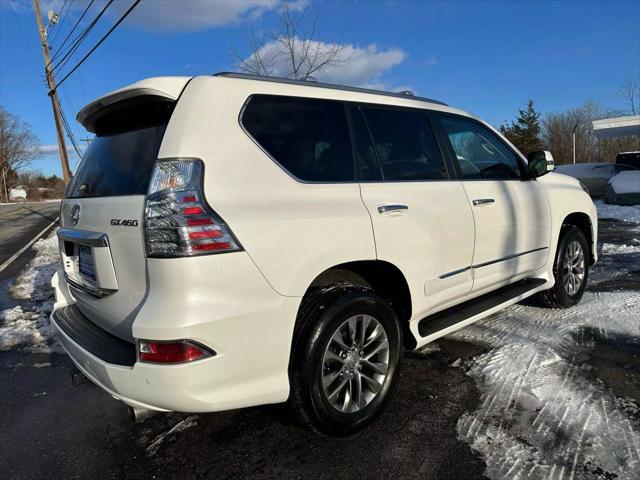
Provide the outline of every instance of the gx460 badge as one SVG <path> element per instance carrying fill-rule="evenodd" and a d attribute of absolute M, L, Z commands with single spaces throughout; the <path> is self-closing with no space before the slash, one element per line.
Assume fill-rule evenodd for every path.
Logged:
<path fill-rule="evenodd" d="M 115 226 L 136 227 L 138 226 L 138 220 L 118 219 L 111 219 L 111 225 Z"/>

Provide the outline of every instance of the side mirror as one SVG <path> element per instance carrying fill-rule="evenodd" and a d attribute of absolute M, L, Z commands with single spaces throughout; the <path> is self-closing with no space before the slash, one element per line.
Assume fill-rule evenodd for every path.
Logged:
<path fill-rule="evenodd" d="M 536 151 L 530 152 L 527 156 L 528 162 L 528 170 L 531 177 L 536 178 L 554 170 L 555 166 L 553 157 L 550 151 Z"/>

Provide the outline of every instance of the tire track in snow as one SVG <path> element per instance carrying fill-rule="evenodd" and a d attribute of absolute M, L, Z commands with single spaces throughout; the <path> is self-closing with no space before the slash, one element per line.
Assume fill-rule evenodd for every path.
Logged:
<path fill-rule="evenodd" d="M 553 311 L 518 305 L 451 335 L 453 339 L 492 346 L 494 350 L 467 361 L 468 374 L 475 378 L 482 395 L 481 404 L 475 412 L 468 412 L 458 421 L 458 436 L 483 455 L 487 464 L 487 475 L 492 478 L 555 479 L 606 478 L 602 475 L 615 475 L 621 479 L 640 479 L 640 422 L 621 407 L 620 400 L 599 381 L 593 382 L 593 371 L 582 363 L 594 345 L 593 335 L 587 334 L 587 327 L 607 338 L 613 333 L 640 337 L 638 314 L 640 310 L 640 294 L 636 292 L 588 292 L 581 304 L 569 310 Z"/>

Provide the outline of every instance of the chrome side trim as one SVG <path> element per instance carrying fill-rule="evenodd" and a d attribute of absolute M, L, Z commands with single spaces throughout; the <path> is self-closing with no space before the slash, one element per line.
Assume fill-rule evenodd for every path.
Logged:
<path fill-rule="evenodd" d="M 84 245 L 94 247 L 105 247 L 109 246 L 107 234 L 96 232 L 91 232 L 66 228 L 61 228 L 57 233 L 58 238 L 75 242 Z"/>
<path fill-rule="evenodd" d="M 494 260 L 462 268 L 443 274 L 438 277 L 440 279 L 444 279 L 458 274 L 463 273 L 471 269 L 479 268 L 493 264 L 511 259 L 528 254 L 543 250 L 548 249 L 548 246 L 539 248 L 511 255 Z"/>
<path fill-rule="evenodd" d="M 472 268 L 479 268 L 497 263 L 503 261 L 511 259 L 528 254 L 543 250 L 548 249 L 548 247 L 542 247 L 531 250 L 503 257 L 498 259 L 485 262 L 478 264 L 472 266 Z"/>
<path fill-rule="evenodd" d="M 469 266 L 463 268 L 452 271 L 439 276 L 440 279 L 444 279 L 458 274 L 463 273 L 471 269 L 473 267 Z"/>

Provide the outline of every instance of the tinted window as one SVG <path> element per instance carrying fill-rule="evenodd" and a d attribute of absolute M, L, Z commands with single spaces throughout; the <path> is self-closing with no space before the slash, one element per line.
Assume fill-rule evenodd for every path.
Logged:
<path fill-rule="evenodd" d="M 493 132 L 477 123 L 463 119 L 444 116 L 440 120 L 449 138 L 464 178 L 497 179 L 520 179 L 520 167 L 516 154 L 509 149 Z"/>
<path fill-rule="evenodd" d="M 354 180 L 354 165 L 344 105 L 340 102 L 289 97 L 254 95 L 243 113 L 242 123 L 258 144 L 272 156 L 278 163 L 295 177 L 305 181 L 337 182 Z"/>
<path fill-rule="evenodd" d="M 88 147 L 68 188 L 68 197 L 89 197 L 146 194 L 149 180 L 166 127 L 166 123 L 150 127 L 113 135 L 97 136 Z"/>
<path fill-rule="evenodd" d="M 424 114 L 420 111 L 398 110 L 370 107 L 365 107 L 361 109 L 365 116 L 383 172 L 385 180 L 390 181 L 442 179 L 447 177 L 446 169 L 433 133 Z"/>
<path fill-rule="evenodd" d="M 359 179 L 366 181 L 373 181 L 382 180 L 382 176 L 372 141 L 361 113 L 358 109 L 354 108 L 351 112 L 351 116 L 353 133 L 356 146 L 357 158 L 357 164 L 359 172 Z"/>

